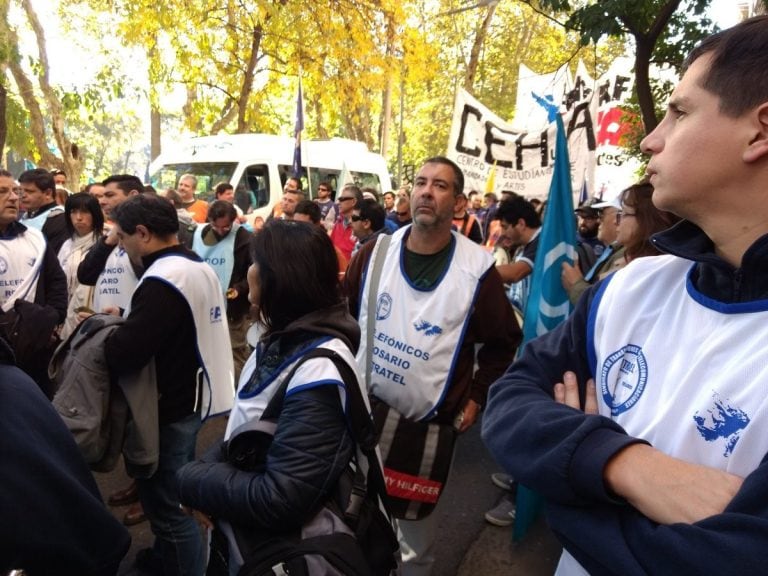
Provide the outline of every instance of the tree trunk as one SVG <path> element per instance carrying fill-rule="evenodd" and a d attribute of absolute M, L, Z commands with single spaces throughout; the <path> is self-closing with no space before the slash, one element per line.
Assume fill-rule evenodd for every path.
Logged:
<path fill-rule="evenodd" d="M 49 64 L 47 55 L 45 34 L 38 17 L 29 0 L 22 0 L 22 6 L 36 37 L 39 54 L 39 69 L 38 82 L 46 103 L 52 132 L 62 158 L 54 156 L 49 160 L 48 166 L 63 169 L 66 173 L 69 181 L 78 190 L 83 164 L 78 145 L 69 140 L 65 133 L 65 122 L 62 107 L 58 97 L 49 82 Z M 43 156 L 41 148 L 48 148 L 43 138 L 42 147 L 40 142 L 36 141 L 42 157 Z"/>
<path fill-rule="evenodd" d="M 5 157 L 5 145 L 7 134 L 6 109 L 7 109 L 7 90 L 4 84 L 4 80 L 0 80 L 0 166 L 5 168 L 6 164 Z"/>
<path fill-rule="evenodd" d="M 470 54 L 470 59 L 466 70 L 464 82 L 464 89 L 472 93 L 479 63 L 481 50 L 485 41 L 489 27 L 493 17 L 497 4 L 495 2 L 488 5 L 486 9 L 486 13 L 481 23 L 476 32 Z"/>
<path fill-rule="evenodd" d="M 150 160 L 153 161 L 161 154 L 161 112 L 156 106 L 152 106 L 150 112 L 150 136 L 151 140 L 150 145 Z"/>

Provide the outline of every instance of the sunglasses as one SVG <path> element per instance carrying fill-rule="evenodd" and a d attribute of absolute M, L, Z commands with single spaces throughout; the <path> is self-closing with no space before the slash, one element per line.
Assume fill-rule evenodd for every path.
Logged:
<path fill-rule="evenodd" d="M 339 201 L 353 200 L 356 198 L 354 197 L 341 197 L 340 196 Z"/>
<path fill-rule="evenodd" d="M 349 218 L 354 222 L 358 222 L 364 220 L 360 215 L 353 215 Z"/>
<path fill-rule="evenodd" d="M 396 212 L 397 216 L 402 217 L 406 217 L 408 214 L 408 212 L 406 211 L 402 212 Z"/>

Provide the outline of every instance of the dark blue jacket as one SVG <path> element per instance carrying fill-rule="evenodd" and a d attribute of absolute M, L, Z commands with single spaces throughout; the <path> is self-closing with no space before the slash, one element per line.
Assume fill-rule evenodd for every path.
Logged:
<path fill-rule="evenodd" d="M 525 346 L 522 356 L 491 388 L 483 425 L 483 440 L 504 469 L 548 499 L 548 522 L 565 547 L 592 575 L 686 574 L 764 574 L 768 565 L 768 465 L 765 460 L 745 480 L 739 492 L 724 512 L 692 524 L 658 525 L 628 505 L 616 500 L 605 488 L 602 473 L 609 459 L 626 446 L 643 440 L 628 436 L 618 424 L 599 415 L 586 415 L 553 401 L 552 390 L 567 369 L 576 372 L 583 399 L 585 381 L 593 376 L 587 359 L 587 318 L 595 295 L 609 278 L 586 291 L 570 318 L 556 329 Z M 768 235 L 761 237 L 745 252 L 740 269 L 732 266 L 716 255 L 711 240 L 696 226 L 686 221 L 658 235 L 652 240 L 660 250 L 697 262 L 691 279 L 701 293 L 721 302 L 746 302 L 768 298 Z"/>

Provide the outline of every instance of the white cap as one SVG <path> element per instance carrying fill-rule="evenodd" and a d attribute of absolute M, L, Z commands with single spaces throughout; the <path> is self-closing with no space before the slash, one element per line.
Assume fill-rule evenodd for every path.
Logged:
<path fill-rule="evenodd" d="M 618 208 L 616 209 L 621 210 L 621 201 L 619 196 L 617 196 L 612 199 L 608 201 L 603 201 L 592 205 L 591 207 L 598 210 L 610 207 Z"/>

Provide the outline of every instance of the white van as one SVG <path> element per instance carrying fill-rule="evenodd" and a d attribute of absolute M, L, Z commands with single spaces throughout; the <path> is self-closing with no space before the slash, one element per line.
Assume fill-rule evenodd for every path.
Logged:
<path fill-rule="evenodd" d="M 159 191 L 166 188 L 176 188 L 180 177 L 189 172 L 198 178 L 197 197 L 211 200 L 215 185 L 223 181 L 229 182 L 236 188 L 235 202 L 246 212 L 253 209 L 250 219 L 260 216 L 266 219 L 274 205 L 281 200 L 284 182 L 292 173 L 294 142 L 292 137 L 261 134 L 239 134 L 191 138 L 187 141 L 165 151 L 152 162 L 149 173 L 151 184 Z M 361 187 L 372 187 L 380 194 L 391 190 L 390 178 L 384 158 L 380 155 L 369 151 L 364 143 L 340 138 L 327 140 L 308 140 L 302 142 L 302 188 L 310 199 L 314 199 L 319 182 L 328 181 L 337 192 L 342 170 L 347 170 L 346 182 L 353 181 Z"/>

